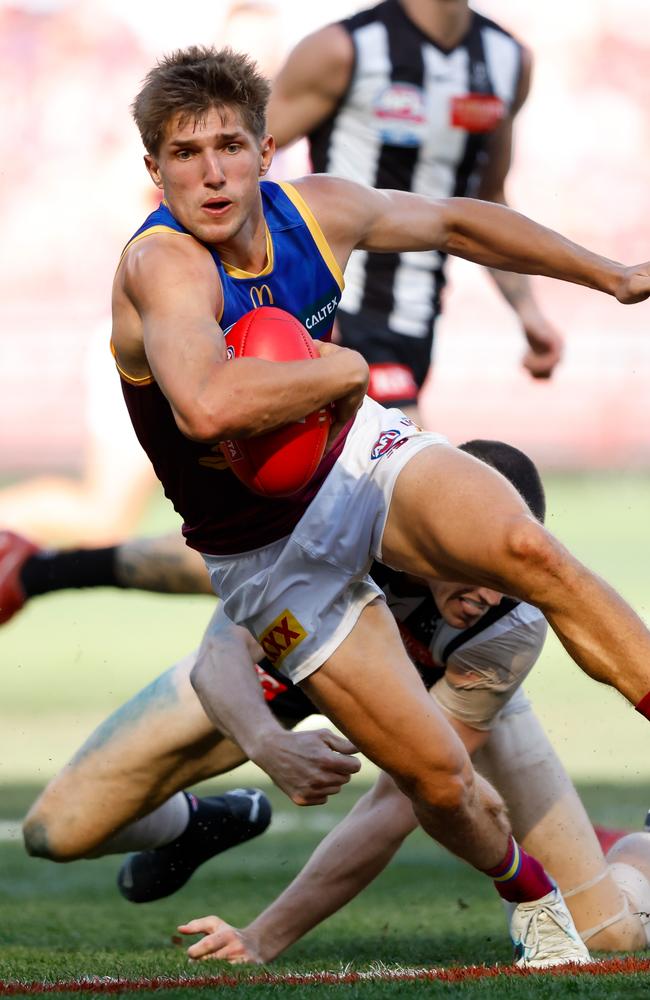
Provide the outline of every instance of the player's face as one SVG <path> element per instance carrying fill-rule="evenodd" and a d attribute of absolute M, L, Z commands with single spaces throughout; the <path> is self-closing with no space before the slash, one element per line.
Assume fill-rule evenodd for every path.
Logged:
<path fill-rule="evenodd" d="M 254 231 L 261 210 L 259 194 L 259 179 L 269 168 L 273 153 L 273 140 L 269 135 L 259 141 L 243 124 L 238 109 L 227 107 L 209 109 L 204 119 L 196 122 L 191 115 L 185 122 L 179 113 L 168 122 L 157 157 L 145 156 L 145 163 L 156 185 L 161 189 L 174 217 L 203 242 L 219 246 Z"/>
<path fill-rule="evenodd" d="M 502 598 L 502 594 L 488 588 L 471 586 L 464 584 L 430 580 L 428 583 L 438 610 L 447 624 L 455 628 L 461 629 L 470 627 L 478 622 L 490 608 L 498 605 Z"/>

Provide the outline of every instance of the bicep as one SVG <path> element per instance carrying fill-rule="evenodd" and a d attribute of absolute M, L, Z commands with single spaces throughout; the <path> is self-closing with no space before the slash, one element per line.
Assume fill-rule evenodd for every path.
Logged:
<path fill-rule="evenodd" d="M 140 248 L 127 263 L 125 288 L 139 315 L 142 324 L 144 351 L 153 376 L 168 400 L 181 429 L 212 366 L 225 361 L 225 347 L 222 333 L 215 317 L 221 306 L 221 291 L 215 266 L 209 254 L 195 243 L 171 237 L 161 237 Z"/>

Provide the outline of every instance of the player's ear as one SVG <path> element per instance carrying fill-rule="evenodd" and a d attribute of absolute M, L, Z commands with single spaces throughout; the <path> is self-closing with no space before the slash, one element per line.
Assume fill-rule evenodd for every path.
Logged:
<path fill-rule="evenodd" d="M 162 189 L 163 185 L 161 174 L 156 160 L 149 154 L 144 154 L 144 161 L 146 168 L 154 183 L 159 189 Z"/>
<path fill-rule="evenodd" d="M 259 175 L 264 176 L 268 171 L 271 165 L 275 151 L 275 141 L 271 135 L 267 134 L 262 139 L 260 147 L 260 153 L 261 157 Z"/>

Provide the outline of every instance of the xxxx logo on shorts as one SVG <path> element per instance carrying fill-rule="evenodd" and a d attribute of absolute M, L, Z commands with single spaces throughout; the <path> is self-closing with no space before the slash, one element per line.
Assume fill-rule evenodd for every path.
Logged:
<path fill-rule="evenodd" d="M 258 639 L 266 655 L 272 664 L 276 666 L 307 637 L 307 633 L 299 622 L 289 610 L 285 609 L 271 624 Z"/>

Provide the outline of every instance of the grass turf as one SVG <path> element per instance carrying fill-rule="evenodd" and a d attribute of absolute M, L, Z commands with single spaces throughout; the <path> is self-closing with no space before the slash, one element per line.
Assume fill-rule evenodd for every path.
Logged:
<path fill-rule="evenodd" d="M 171 943 L 176 923 L 212 911 L 237 924 L 247 921 L 283 887 L 321 836 L 312 826 L 333 823 L 360 791 L 363 778 L 323 809 L 298 812 L 306 821 L 302 827 L 286 827 L 209 863 L 177 897 L 139 908 L 122 901 L 113 887 L 117 858 L 59 866 L 26 858 L 17 843 L 0 843 L 0 885 L 3 919 L 0 929 L 0 981 L 66 980 L 86 976 L 139 977 L 192 975 L 224 971 L 222 965 L 188 966 L 182 948 Z M 20 816 L 43 783 L 63 763 L 99 719 L 196 642 L 209 613 L 211 601 L 100 591 L 77 594 L 54 594 L 36 601 L 0 633 L 0 658 L 3 664 L 3 703 L 0 709 L 0 816 L 10 819 Z M 502 914 L 490 885 L 417 834 L 369 891 L 297 945 L 272 967 L 274 972 L 370 968 L 377 960 L 392 966 L 465 965 L 508 961 L 510 953 Z M 593 818 L 608 825 L 639 825 L 646 806 L 648 725 L 614 694 L 584 679 L 552 638 L 527 687 L 565 762 L 576 777 Z M 608 577 L 647 619 L 650 605 L 648 520 L 650 477 L 549 478 L 549 526 L 591 566 Z M 238 990 L 256 997 L 287 992 L 293 997 L 318 994 L 372 997 L 403 995 L 521 996 L 634 997 L 648 994 L 647 974 L 619 976 L 482 980 L 459 983 L 360 982 L 344 985 L 239 985 Z M 220 783 L 223 788 L 252 780 L 250 769 Z M 282 815 L 292 814 L 292 806 L 276 792 L 274 802 Z M 165 997 L 187 996 L 187 990 L 165 991 Z"/>

